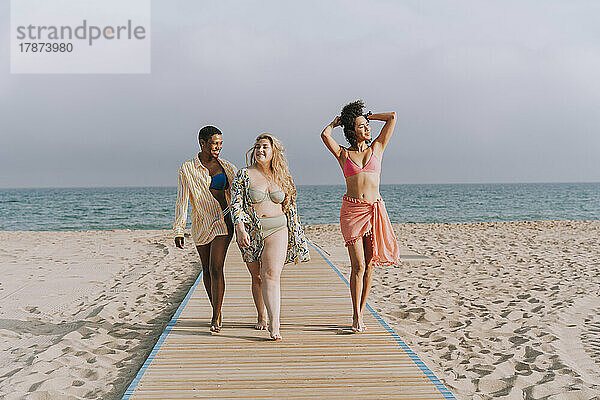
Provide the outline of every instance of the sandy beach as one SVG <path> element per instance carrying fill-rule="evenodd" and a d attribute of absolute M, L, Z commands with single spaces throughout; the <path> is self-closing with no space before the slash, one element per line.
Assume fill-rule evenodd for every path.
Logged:
<path fill-rule="evenodd" d="M 122 231 L 70 232 L 0 232 L 0 239 L 3 244 L 0 254 L 1 281 L 0 290 L 0 398 L 11 399 L 115 399 L 120 398 L 144 361 L 202 267 L 190 239 L 184 251 L 174 252 L 169 231 Z"/>
<path fill-rule="evenodd" d="M 452 224 L 394 224 L 401 246 L 415 256 L 399 267 L 377 269 L 369 302 L 459 399 L 600 399 L 600 270 L 600 222 L 536 222 Z M 199 272 L 201 264 L 189 237 L 183 252 L 174 248 L 169 231 L 122 231 L 80 232 L 0 232 L 3 245 L 0 251 L 0 398 L 16 399 L 120 398 L 153 346 Z M 334 264 L 348 275 L 349 267 L 338 225 L 315 225 L 306 227 L 307 236 L 329 253 Z"/>
<path fill-rule="evenodd" d="M 408 262 L 402 267 L 381 269 L 374 275 L 373 287 L 369 301 L 372 306 L 425 362 L 459 399 L 600 399 L 600 245 L 600 222 L 545 221 L 536 222 L 447 224 L 394 224 L 399 243 L 419 255 L 429 256 L 430 260 Z M 337 224 L 307 228 L 308 235 L 325 248 L 335 248 L 342 240 Z M 347 276 L 350 264 L 339 257 L 337 264 Z"/>

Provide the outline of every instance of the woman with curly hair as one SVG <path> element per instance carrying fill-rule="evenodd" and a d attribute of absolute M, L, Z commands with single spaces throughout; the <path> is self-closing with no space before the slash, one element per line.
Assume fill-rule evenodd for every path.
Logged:
<path fill-rule="evenodd" d="M 346 192 L 343 198 L 340 216 L 340 226 L 349 254 L 351 265 L 350 288 L 353 307 L 353 316 L 352 331 L 362 333 L 365 329 L 362 317 L 372 282 L 373 264 L 396 264 L 400 262 L 397 242 L 383 201 L 379 192 L 381 164 L 384 151 L 393 133 L 397 118 L 395 112 L 370 114 L 363 114 L 364 104 L 361 99 L 343 106 L 341 114 L 325 127 L 321 135 L 323 141 L 339 163 L 346 181 Z M 340 146 L 332 136 L 333 128 L 343 125 L 344 134 L 349 144 L 348 148 Z M 369 124 L 370 120 L 386 121 L 379 135 L 373 141 Z"/>
<path fill-rule="evenodd" d="M 232 183 L 232 195 L 231 206 L 237 241 L 252 278 L 252 292 L 258 315 L 258 321 L 255 328 L 261 330 L 266 329 L 265 305 L 268 317 L 268 329 L 272 340 L 282 340 L 280 332 L 280 277 L 284 263 L 306 261 L 310 260 L 307 242 L 296 211 L 296 188 L 289 172 L 282 144 L 274 136 L 265 133 L 258 136 L 253 147 L 246 154 L 247 167 L 239 170 Z"/>

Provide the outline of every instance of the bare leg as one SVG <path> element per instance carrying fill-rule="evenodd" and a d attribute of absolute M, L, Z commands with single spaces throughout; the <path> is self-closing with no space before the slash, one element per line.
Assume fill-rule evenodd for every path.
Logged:
<path fill-rule="evenodd" d="M 213 305 L 211 290 L 210 262 L 210 242 L 209 244 L 200 246 L 196 246 L 199 255 L 201 259 L 203 277 L 203 281 L 211 306 Z"/>
<path fill-rule="evenodd" d="M 247 262 L 246 264 L 249 271 L 251 275 L 252 281 L 252 292 L 254 303 L 256 307 L 257 311 L 257 324 L 255 325 L 255 329 L 260 330 L 264 330 L 267 328 L 267 324 L 265 304 L 263 299 L 262 288 L 262 279 L 260 275 L 260 261 L 256 261 L 254 262 Z"/>
<path fill-rule="evenodd" d="M 271 338 L 275 340 L 281 339 L 280 328 L 280 278 L 286 256 L 288 235 L 287 227 L 272 234 L 264 239 L 264 247 L 261 259 L 261 276 L 263 281 L 262 290 L 264 300 L 267 310 L 269 321 L 269 330 Z"/>
<path fill-rule="evenodd" d="M 219 332 L 221 328 L 221 311 L 225 289 L 225 283 L 223 271 L 226 253 L 232 237 L 228 235 L 216 236 L 211 243 L 210 256 L 211 295 L 213 300 L 212 304 L 213 308 L 213 313 L 211 323 L 211 331 Z"/>
<path fill-rule="evenodd" d="M 362 315 L 361 308 L 365 268 L 366 270 L 365 257 L 363 243 L 363 238 L 360 238 L 348 248 L 351 265 L 350 284 L 350 290 L 353 308 L 353 318 L 352 329 L 355 331 L 360 332 L 362 328 Z"/>
<path fill-rule="evenodd" d="M 362 317 L 367 302 L 367 298 L 370 291 L 372 285 L 372 281 L 374 266 L 372 262 L 372 258 L 373 254 L 371 242 L 372 238 L 364 235 L 363 240 L 363 247 L 365 258 L 365 272 L 363 276 L 363 281 L 361 298 L 359 311 L 361 316 L 359 329 L 364 332 L 365 327 L 362 321 Z"/>

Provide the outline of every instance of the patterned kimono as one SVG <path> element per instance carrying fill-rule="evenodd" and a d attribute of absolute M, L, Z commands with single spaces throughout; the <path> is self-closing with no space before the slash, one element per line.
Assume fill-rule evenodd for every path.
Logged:
<path fill-rule="evenodd" d="M 231 184 L 231 212 L 234 225 L 243 222 L 250 237 L 250 247 L 240 247 L 245 262 L 251 262 L 260 260 L 264 245 L 264 241 L 261 232 L 261 228 L 260 221 L 249 198 L 249 193 L 250 181 L 247 169 L 243 168 L 237 172 Z M 299 219 L 295 204 L 291 204 L 288 210 L 285 214 L 287 219 L 288 241 L 286 259 L 285 263 L 310 261 L 308 244 Z"/>

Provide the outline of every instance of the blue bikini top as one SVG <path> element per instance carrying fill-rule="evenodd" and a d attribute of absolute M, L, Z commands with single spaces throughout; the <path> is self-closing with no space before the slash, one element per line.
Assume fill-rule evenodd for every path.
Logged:
<path fill-rule="evenodd" d="M 211 189 L 220 190 L 224 190 L 227 184 L 227 177 L 225 173 L 220 173 L 213 176 L 212 175 L 211 182 L 209 188 Z"/>

